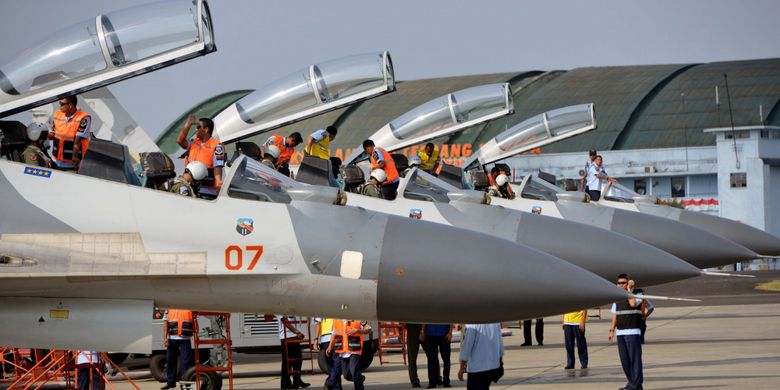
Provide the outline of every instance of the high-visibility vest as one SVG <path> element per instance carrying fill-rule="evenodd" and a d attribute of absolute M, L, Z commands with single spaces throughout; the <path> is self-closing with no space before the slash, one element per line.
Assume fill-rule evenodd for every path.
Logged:
<path fill-rule="evenodd" d="M 324 318 L 320 323 L 320 336 L 328 335 L 332 333 L 333 331 L 334 324 L 334 320 L 330 318 Z"/>
<path fill-rule="evenodd" d="M 310 149 L 305 151 L 309 154 L 316 157 L 328 160 L 330 159 L 330 149 L 329 147 L 330 139 L 329 135 L 326 134 L 323 139 L 317 142 L 313 143 Z"/>
<path fill-rule="evenodd" d="M 278 135 L 272 135 L 269 139 L 273 144 L 279 148 L 281 152 L 277 160 L 277 166 L 281 166 L 285 162 L 290 160 L 295 151 L 295 148 L 288 148 L 285 143 L 285 137 Z"/>
<path fill-rule="evenodd" d="M 193 315 L 191 311 L 187 310 L 169 309 L 168 314 L 168 327 L 167 332 L 169 336 L 180 336 L 188 337 L 193 335 L 194 331 Z"/>
<path fill-rule="evenodd" d="M 86 152 L 89 142 L 89 138 L 85 138 L 77 137 L 78 131 L 83 121 L 91 120 L 91 116 L 83 111 L 77 110 L 69 121 L 65 113 L 59 110 L 54 113 L 53 120 L 53 124 L 55 135 L 55 139 L 53 143 L 53 155 L 56 160 L 66 163 L 73 163 L 73 155 L 74 143 L 78 140 L 75 138 L 80 138 L 81 146 L 81 154 L 80 158 L 82 158 Z"/>
<path fill-rule="evenodd" d="M 419 158 L 420 156 L 421 162 L 419 168 L 427 172 L 432 173 L 435 167 L 437 159 L 439 161 L 439 150 L 434 147 L 433 153 L 429 156 L 425 151 L 425 149 L 421 149 L 418 153 Z"/>
<path fill-rule="evenodd" d="M 359 330 L 363 328 L 359 321 L 341 320 L 333 320 L 333 330 L 331 342 L 336 353 L 342 354 L 345 353 L 360 355 L 363 347 L 363 334 L 356 334 L 348 336 L 347 333 L 350 330 Z"/>
<path fill-rule="evenodd" d="M 215 188 L 214 162 L 214 155 L 218 145 L 223 154 L 224 152 L 224 148 L 220 142 L 213 137 L 203 143 L 199 138 L 196 138 L 191 142 L 188 155 L 185 159 L 185 166 L 191 162 L 198 161 L 202 162 L 207 166 L 208 170 L 207 176 L 200 183 L 200 188 Z"/>
<path fill-rule="evenodd" d="M 385 164 L 383 168 L 387 176 L 385 183 L 390 183 L 394 181 L 399 178 L 399 174 L 396 168 L 394 161 L 392 157 L 388 152 L 383 149 L 379 147 L 375 147 L 375 152 L 381 153 L 384 159 Z M 374 153 L 372 153 L 370 157 L 372 170 L 380 168 L 377 161 L 374 157 Z"/>

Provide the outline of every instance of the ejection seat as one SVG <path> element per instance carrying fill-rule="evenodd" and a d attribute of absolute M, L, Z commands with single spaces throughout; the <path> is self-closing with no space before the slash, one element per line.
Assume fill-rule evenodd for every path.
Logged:
<path fill-rule="evenodd" d="M 78 172 L 79 174 L 112 181 L 141 186 L 140 180 L 133 170 L 129 153 L 127 146 L 100 139 L 91 139 L 86 152 L 80 164 Z"/>

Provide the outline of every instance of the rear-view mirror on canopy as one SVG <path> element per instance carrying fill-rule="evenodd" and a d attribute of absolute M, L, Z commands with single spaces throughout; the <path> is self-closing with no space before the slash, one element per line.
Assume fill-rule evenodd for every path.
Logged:
<path fill-rule="evenodd" d="M 37 45 L 25 50 L 10 62 L 0 66 L 0 118 L 48 103 L 72 94 L 76 94 L 110 84 L 215 51 L 212 21 L 206 0 L 167 0 L 130 8 L 95 17 L 62 30 Z"/>
<path fill-rule="evenodd" d="M 396 118 L 369 137 L 377 145 L 391 152 L 413 145 L 422 143 L 445 135 L 452 134 L 478 124 L 511 114 L 513 110 L 511 87 L 508 83 L 497 83 L 478 86 L 457 91 L 429 101 L 415 108 Z M 361 152 L 359 148 L 355 153 L 346 160 L 347 164 L 357 159 Z"/>
<path fill-rule="evenodd" d="M 218 139 L 223 142 L 232 142 L 255 135 L 351 104 L 395 90 L 394 73 L 390 53 L 384 52 L 358 55 L 315 64 L 269 84 L 244 97 L 221 112 L 214 119 Z"/>
<path fill-rule="evenodd" d="M 549 111 L 530 118 L 510 128 L 499 134 L 484 145 L 464 163 L 465 170 L 470 170 L 478 166 L 498 161 L 592 130 L 596 128 L 594 105 L 590 103 L 561 108 Z"/>

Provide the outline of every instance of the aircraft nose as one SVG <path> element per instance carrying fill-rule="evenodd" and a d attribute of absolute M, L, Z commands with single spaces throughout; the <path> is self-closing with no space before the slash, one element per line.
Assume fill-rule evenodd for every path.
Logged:
<path fill-rule="evenodd" d="M 625 235 L 579 223 L 545 216 L 523 213 L 518 232 L 518 241 L 570 262 L 612 282 L 620 273 L 625 273 L 635 278 L 640 285 L 647 286 L 685 279 L 700 275 L 700 270 L 688 263 L 662 250 Z"/>
<path fill-rule="evenodd" d="M 388 221 L 381 251 L 377 291 L 377 315 L 383 320 L 441 323 L 467 322 L 474 323 L 542 317 L 600 305 L 626 298 L 626 293 L 600 277 L 572 264 L 540 251 L 499 238 L 453 227 L 391 216 Z"/>
<path fill-rule="evenodd" d="M 710 233 L 694 226 L 651 215 L 616 209 L 613 216 L 612 225 L 612 230 L 625 234 L 661 249 L 688 262 L 697 268 L 709 268 L 753 259 L 759 257 L 756 253 L 747 248 L 721 236 Z"/>
<path fill-rule="evenodd" d="M 717 217 L 701 213 L 684 210 L 680 214 L 680 222 L 703 228 L 712 233 L 722 236 L 748 248 L 761 255 L 770 256 L 780 256 L 780 238 L 764 231 L 756 228 L 730 219 Z"/>

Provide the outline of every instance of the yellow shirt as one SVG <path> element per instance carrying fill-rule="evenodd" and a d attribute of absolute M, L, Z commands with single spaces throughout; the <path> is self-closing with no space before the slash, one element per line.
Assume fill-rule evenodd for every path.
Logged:
<path fill-rule="evenodd" d="M 439 150 L 434 147 L 434 151 L 430 156 L 426 153 L 424 148 L 418 152 L 418 156 L 420 157 L 421 161 L 420 169 L 421 169 L 427 172 L 433 172 L 436 165 L 436 163 L 439 159 Z"/>
<path fill-rule="evenodd" d="M 330 138 L 328 133 L 323 129 L 321 129 L 312 134 L 315 140 L 310 149 L 311 150 L 304 150 L 311 155 L 323 159 L 330 160 L 330 150 L 329 146 Z M 316 139 L 318 138 L 322 138 L 318 141 Z"/>
<path fill-rule="evenodd" d="M 582 322 L 587 322 L 587 315 L 583 316 L 583 310 L 578 311 L 565 314 L 563 318 L 563 322 L 566 324 L 578 324 Z"/>

